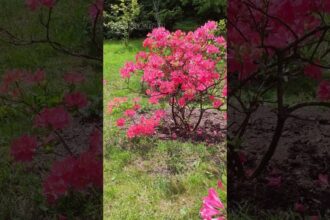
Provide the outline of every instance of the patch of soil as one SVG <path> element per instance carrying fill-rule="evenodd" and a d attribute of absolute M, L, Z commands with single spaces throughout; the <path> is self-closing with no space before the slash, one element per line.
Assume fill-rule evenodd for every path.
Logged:
<path fill-rule="evenodd" d="M 196 131 L 192 131 L 188 132 L 182 128 L 176 127 L 174 122 L 171 116 L 171 111 L 166 109 L 166 116 L 163 121 L 161 125 L 157 130 L 156 137 L 160 139 L 176 139 L 184 141 L 190 140 L 194 142 L 204 142 L 208 144 L 218 144 L 225 141 L 226 137 L 226 125 L 225 114 L 217 110 L 209 110 L 205 112 L 198 128 Z M 199 118 L 200 110 L 195 110 L 191 116 L 191 124 L 196 124 Z"/>
<path fill-rule="evenodd" d="M 276 151 L 267 168 L 257 179 L 249 180 L 241 180 L 231 174 L 234 172 L 229 172 L 229 188 L 228 196 L 230 201 L 236 201 L 240 204 L 246 202 L 254 208 L 254 215 L 266 210 L 276 213 L 280 210 L 286 211 L 295 210 L 295 205 L 301 204 L 303 208 L 302 212 L 308 215 L 316 215 L 329 216 L 330 212 L 330 114 L 330 110 L 327 110 L 315 107 L 309 107 L 295 112 L 295 118 L 290 118 L 286 123 Z M 253 116 L 248 126 L 246 134 L 243 139 L 243 146 L 242 148 L 246 158 L 244 165 L 246 171 L 255 169 L 261 159 L 264 155 L 267 149 L 274 131 L 276 123 L 276 116 L 270 107 L 261 107 Z M 240 121 L 240 115 L 231 115 L 230 121 Z M 275 182 L 280 179 L 280 183 Z"/>

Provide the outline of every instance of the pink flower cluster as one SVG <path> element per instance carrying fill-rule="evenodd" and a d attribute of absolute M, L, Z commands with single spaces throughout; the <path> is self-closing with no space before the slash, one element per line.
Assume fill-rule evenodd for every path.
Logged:
<path fill-rule="evenodd" d="M 169 99 L 174 96 L 176 97 L 175 101 L 178 105 L 183 106 L 198 99 L 197 96 L 203 93 L 213 93 L 210 91 L 221 83 L 225 78 L 226 73 L 225 68 L 219 69 L 218 63 L 225 63 L 226 43 L 224 38 L 215 36 L 215 32 L 218 24 L 212 20 L 193 32 L 185 33 L 179 30 L 173 33 L 171 33 L 164 28 L 156 28 L 150 33 L 143 43 L 143 46 L 149 50 L 149 52 L 141 52 L 136 55 L 136 63 L 128 62 L 120 71 L 122 78 L 129 78 L 132 74 L 142 71 L 143 73 L 142 79 L 148 86 L 147 94 L 150 96 L 150 103 L 157 103 L 161 99 Z M 211 95 L 219 97 L 213 100 L 215 108 L 221 107 L 222 103 L 218 100 L 225 98 L 218 93 Z"/>
<path fill-rule="evenodd" d="M 226 218 L 224 214 L 225 210 L 225 207 L 221 201 L 216 190 L 214 188 L 210 188 L 208 192 L 208 196 L 204 197 L 203 199 L 203 203 L 202 207 L 200 211 L 200 214 L 203 220 L 225 220 Z M 218 185 L 219 189 L 224 190 L 221 182 L 219 181 Z"/>
<path fill-rule="evenodd" d="M 227 33 L 229 37 L 228 64 L 228 69 L 230 73 L 238 73 L 239 79 L 243 80 L 247 78 L 258 71 L 260 67 L 260 61 L 265 60 L 269 60 L 275 56 L 277 50 L 289 51 L 288 48 L 293 47 L 292 43 L 306 34 L 315 30 L 322 25 L 322 20 L 325 15 L 330 13 L 330 5 L 329 1 L 319 0 L 303 0 L 295 1 L 287 0 L 251 1 L 247 2 L 238 0 L 229 1 L 228 8 L 228 20 L 230 20 Z M 321 61 L 316 58 L 303 67 L 302 73 L 318 81 L 319 85 L 318 93 L 319 99 L 328 100 L 330 95 L 326 88 L 326 83 L 320 80 L 322 76 L 323 68 L 319 65 Z M 300 42 L 299 48 L 303 48 L 303 44 L 308 45 L 312 43 L 316 36 L 320 36 L 321 32 L 316 31 L 312 36 Z"/>
<path fill-rule="evenodd" d="M 96 0 L 90 5 L 89 10 L 89 14 L 93 21 L 98 17 L 102 16 L 103 9 L 103 5 L 104 1 L 102 0 Z"/>
<path fill-rule="evenodd" d="M 70 116 L 69 114 L 64 107 L 60 106 L 56 107 L 50 108 L 44 108 L 35 118 L 35 126 L 38 127 L 45 128 L 49 128 L 53 130 L 57 130 L 62 129 L 68 126 L 70 122 Z"/>
<path fill-rule="evenodd" d="M 29 8 L 29 9 L 33 11 L 37 9 L 42 6 L 49 8 L 51 8 L 55 5 L 56 1 L 57 0 L 26 0 L 26 4 Z"/>
<path fill-rule="evenodd" d="M 133 107 L 126 109 L 123 113 L 123 117 L 116 120 L 116 127 L 123 128 L 127 124 L 128 124 L 128 128 L 126 132 L 127 137 L 131 139 L 135 137 L 152 136 L 155 132 L 156 128 L 160 123 L 166 114 L 164 110 L 158 110 L 154 111 L 152 115 L 148 117 L 142 116 L 138 116 L 137 111 L 142 107 L 138 104 L 141 99 L 137 97 L 132 99 L 133 104 L 128 102 L 128 97 L 117 97 L 110 101 L 108 105 L 112 112 L 113 107 L 120 107 L 124 103 L 131 105 Z M 127 123 L 128 120 L 130 123 Z"/>
<path fill-rule="evenodd" d="M 20 92 L 18 88 L 18 84 L 20 84 L 24 86 L 31 86 L 42 83 L 45 79 L 45 73 L 43 70 L 39 69 L 34 72 L 27 71 L 23 70 L 16 69 L 12 70 L 9 70 L 5 72 L 2 76 L 1 82 L 0 85 L 0 94 L 5 94 L 15 96 L 19 96 Z"/>
<path fill-rule="evenodd" d="M 318 89 L 318 96 L 321 100 L 328 101 L 330 100 L 330 81 L 327 81 L 325 80 L 321 82 Z"/>
<path fill-rule="evenodd" d="M 17 161 L 24 162 L 32 161 L 33 157 L 34 157 L 37 146 L 37 139 L 34 137 L 27 135 L 22 135 L 22 136 L 13 140 L 11 144 L 11 154 L 13 158 Z"/>
<path fill-rule="evenodd" d="M 94 150 L 99 148 L 99 140 L 101 140 L 101 134 L 96 134 L 93 132 L 90 137 L 90 146 L 88 150 L 82 153 L 77 157 L 69 156 L 64 159 L 54 162 L 48 175 L 45 179 L 43 185 L 43 191 L 46 196 L 49 203 L 53 203 L 61 197 L 66 195 L 70 190 L 79 191 L 86 191 L 89 187 L 103 188 L 103 177 L 102 160 L 98 159 L 100 158 L 99 150 Z M 94 135 L 99 135 L 99 137 L 95 137 Z M 95 143 L 95 138 L 97 140 Z"/>
<path fill-rule="evenodd" d="M 143 116 L 139 119 L 139 122 L 130 126 L 127 131 L 127 137 L 130 138 L 146 136 L 152 136 L 155 132 L 155 128 L 160 125 L 159 124 L 161 120 L 165 115 L 165 112 L 162 110 L 157 110 L 148 118 L 147 118 Z"/>
<path fill-rule="evenodd" d="M 77 92 L 72 92 L 65 95 L 64 100 L 65 103 L 68 108 L 81 108 L 86 107 L 88 103 L 87 98 L 87 97 L 84 93 L 76 91 Z"/>
<path fill-rule="evenodd" d="M 21 103 L 31 112 L 35 113 L 34 122 L 34 127 L 39 128 L 47 128 L 41 132 L 38 130 L 33 130 L 34 135 L 29 135 L 25 134 L 11 141 L 11 156 L 17 162 L 31 162 L 36 155 L 38 145 L 42 145 L 51 144 L 55 138 L 59 138 L 61 144 L 66 141 L 60 136 L 64 128 L 68 127 L 72 121 L 70 112 L 86 106 L 88 102 L 86 95 L 73 89 L 75 85 L 82 83 L 85 79 L 82 74 L 75 72 L 70 72 L 64 75 L 64 81 L 68 88 L 69 92 L 68 91 L 61 102 L 60 98 L 58 103 L 51 107 L 45 106 L 48 102 L 42 103 L 37 102 L 33 103 L 28 102 L 24 99 L 30 94 L 33 94 L 33 89 L 38 87 L 26 87 L 29 85 L 38 85 L 40 89 L 47 85 L 42 83 L 45 79 L 45 72 L 37 69 L 34 73 L 20 70 L 12 70 L 5 73 L 2 77 L 1 87 L 3 94 L 8 96 L 8 99 L 12 97 L 9 91 L 18 90 L 21 96 L 15 96 L 15 103 Z M 85 192 L 91 187 L 102 188 L 102 135 L 100 131 L 95 129 L 90 135 L 89 140 L 89 145 L 87 150 L 78 154 L 73 153 L 69 146 L 65 142 L 64 145 L 68 152 L 68 156 L 54 162 L 47 177 L 44 180 L 43 187 L 44 193 L 47 198 L 48 202 L 52 203 L 61 197 L 67 195 L 70 190 Z M 37 109 L 41 109 L 38 113 Z"/>

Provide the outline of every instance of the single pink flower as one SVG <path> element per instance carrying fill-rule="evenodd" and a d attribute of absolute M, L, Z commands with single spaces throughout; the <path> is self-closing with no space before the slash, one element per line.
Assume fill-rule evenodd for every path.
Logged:
<path fill-rule="evenodd" d="M 125 111 L 124 114 L 126 117 L 133 117 L 136 113 L 136 111 L 132 109 L 129 109 Z"/>
<path fill-rule="evenodd" d="M 224 190 L 224 187 L 222 181 L 219 180 L 217 184 L 218 188 L 222 190 Z"/>
<path fill-rule="evenodd" d="M 64 98 L 64 102 L 68 108 L 81 108 L 86 107 L 88 103 L 86 95 L 80 92 L 74 92 L 66 94 Z"/>
<path fill-rule="evenodd" d="M 209 188 L 208 196 L 203 198 L 203 203 L 202 207 L 200 211 L 201 216 L 203 220 L 210 220 L 215 219 L 222 220 L 226 219 L 222 216 L 222 212 L 225 207 L 224 206 L 220 200 L 220 199 L 216 191 L 212 188 L 210 190 Z"/>
<path fill-rule="evenodd" d="M 13 140 L 11 144 L 11 154 L 13 158 L 17 161 L 25 162 L 32 161 L 34 155 L 37 147 L 37 142 L 36 138 L 28 135 L 24 135 L 14 140 Z"/>
<path fill-rule="evenodd" d="M 125 65 L 120 71 L 122 78 L 129 78 L 131 77 L 131 73 L 132 75 L 136 70 L 135 64 L 132 62 L 127 62 Z"/>
<path fill-rule="evenodd" d="M 322 81 L 319 86 L 318 91 L 318 96 L 321 100 L 325 101 L 330 100 L 330 82 L 328 81 Z"/>
<path fill-rule="evenodd" d="M 135 104 L 133 107 L 133 109 L 137 111 L 137 110 L 141 109 L 141 106 L 139 104 Z"/>
<path fill-rule="evenodd" d="M 117 126 L 120 127 L 124 126 L 126 121 L 124 118 L 119 118 L 116 123 Z"/>
<path fill-rule="evenodd" d="M 45 108 L 36 116 L 35 121 L 35 126 L 40 127 L 48 127 L 54 130 L 62 129 L 68 126 L 70 122 L 70 118 L 69 114 L 62 106 L 58 106 L 58 107 L 49 108 Z"/>
<path fill-rule="evenodd" d="M 159 119 L 163 118 L 166 114 L 167 113 L 163 110 L 159 109 L 160 110 L 156 110 L 153 114 L 153 118 Z"/>
<path fill-rule="evenodd" d="M 184 107 L 186 104 L 186 99 L 182 97 L 182 99 L 181 97 L 178 101 L 178 105 L 182 107 Z"/>
<path fill-rule="evenodd" d="M 322 76 L 322 68 L 321 68 L 317 66 L 312 64 L 309 64 L 304 67 L 304 73 L 305 75 L 317 80 L 319 80 Z"/>
<path fill-rule="evenodd" d="M 220 108 L 223 104 L 222 100 L 218 99 L 215 99 L 213 102 L 213 107 L 216 108 Z"/>
<path fill-rule="evenodd" d="M 215 54 L 220 52 L 219 48 L 215 47 L 217 46 L 212 45 L 208 45 L 206 48 L 206 52 L 210 54 Z"/>

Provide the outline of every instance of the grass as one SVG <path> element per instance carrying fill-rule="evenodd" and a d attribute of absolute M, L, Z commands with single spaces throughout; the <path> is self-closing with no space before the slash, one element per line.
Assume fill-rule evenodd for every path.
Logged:
<path fill-rule="evenodd" d="M 139 143 L 132 143 L 126 140 L 124 133 L 113 126 L 115 119 L 119 117 L 120 110 L 114 111 L 111 115 L 106 113 L 107 102 L 115 97 L 142 97 L 142 108 L 147 109 L 154 108 L 148 104 L 147 98 L 140 94 L 140 83 L 138 77 L 133 77 L 129 83 L 129 87 L 120 77 L 119 71 L 126 61 L 134 60 L 135 54 L 142 49 L 142 40 L 130 40 L 130 45 L 127 49 L 120 41 L 104 42 L 104 79 L 108 82 L 104 88 L 104 110 L 105 114 L 104 119 L 104 219 L 125 219 L 129 220 L 142 219 L 199 219 L 199 211 L 203 197 L 207 195 L 208 188 L 215 187 L 217 181 L 225 172 L 225 165 L 215 163 L 211 158 L 218 157 L 225 157 L 219 153 L 223 146 L 216 148 L 207 147 L 202 144 L 194 144 L 189 142 L 169 141 L 156 140 L 152 138 L 141 139 Z"/>

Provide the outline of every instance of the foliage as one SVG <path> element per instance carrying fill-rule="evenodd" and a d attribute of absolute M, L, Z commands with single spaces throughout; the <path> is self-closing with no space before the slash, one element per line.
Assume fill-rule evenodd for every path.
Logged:
<path fill-rule="evenodd" d="M 175 126 L 188 132 L 195 132 L 198 127 L 205 112 L 210 109 L 221 109 L 225 102 L 226 92 L 226 87 L 225 82 L 226 76 L 225 63 L 225 53 L 226 43 L 223 37 L 216 37 L 214 33 L 217 27 L 216 22 L 209 22 L 195 31 L 187 34 L 181 31 L 177 31 L 172 34 L 163 28 L 154 29 L 143 43 L 144 47 L 149 49 L 149 52 L 141 52 L 136 55 L 136 63 L 131 62 L 127 62 L 121 70 L 121 76 L 125 79 L 129 79 L 134 74 L 142 74 L 141 80 L 147 85 L 146 94 L 150 97 L 149 102 L 153 104 L 158 104 L 161 99 L 170 106 L 171 112 L 171 116 L 175 124 Z M 129 128 L 127 132 L 128 137 L 132 138 L 136 136 L 148 136 L 153 134 L 155 128 L 159 125 L 160 119 L 164 117 L 166 113 L 164 111 L 158 110 L 149 118 L 142 117 Z M 135 104 L 135 108 L 126 110 L 125 115 L 126 118 L 133 118 L 137 109 Z M 199 117 L 198 121 L 193 123 L 190 116 L 195 112 L 199 113 Z M 120 119 L 118 125 L 123 126 L 124 119 Z"/>
<path fill-rule="evenodd" d="M 134 37 L 143 37 L 155 27 L 164 27 L 171 31 L 180 29 L 184 31 L 192 31 L 209 20 L 214 20 L 223 19 L 225 16 L 226 1 L 215 1 L 211 0 L 193 1 L 194 2 L 182 0 L 183 1 L 169 0 L 139 0 L 140 9 L 140 13 L 135 22 L 134 29 L 131 34 Z M 105 12 L 105 24 L 106 38 L 110 39 L 113 38 L 120 38 L 123 36 L 116 33 L 121 33 L 120 29 L 118 25 L 113 24 L 115 28 L 111 29 L 111 27 L 107 25 L 111 20 L 115 22 L 115 18 L 111 18 L 111 4 L 119 4 L 119 1 L 106 1 Z"/>
<path fill-rule="evenodd" d="M 120 0 L 120 3 L 116 4 L 110 4 L 110 12 L 105 11 L 104 14 L 105 18 L 104 25 L 107 31 L 107 35 L 110 36 L 114 36 L 121 37 L 124 39 L 125 45 L 127 45 L 130 35 L 130 33 L 134 30 L 134 26 L 136 25 L 135 21 L 140 13 L 140 7 L 137 0 Z"/>
<path fill-rule="evenodd" d="M 182 0 L 180 1 L 184 4 L 182 5 L 192 4 L 197 12 L 197 14 L 203 16 L 212 17 L 212 15 L 222 15 L 226 14 L 226 7 L 227 1 L 223 0 L 192 0 L 194 1 L 186 0 Z"/>

